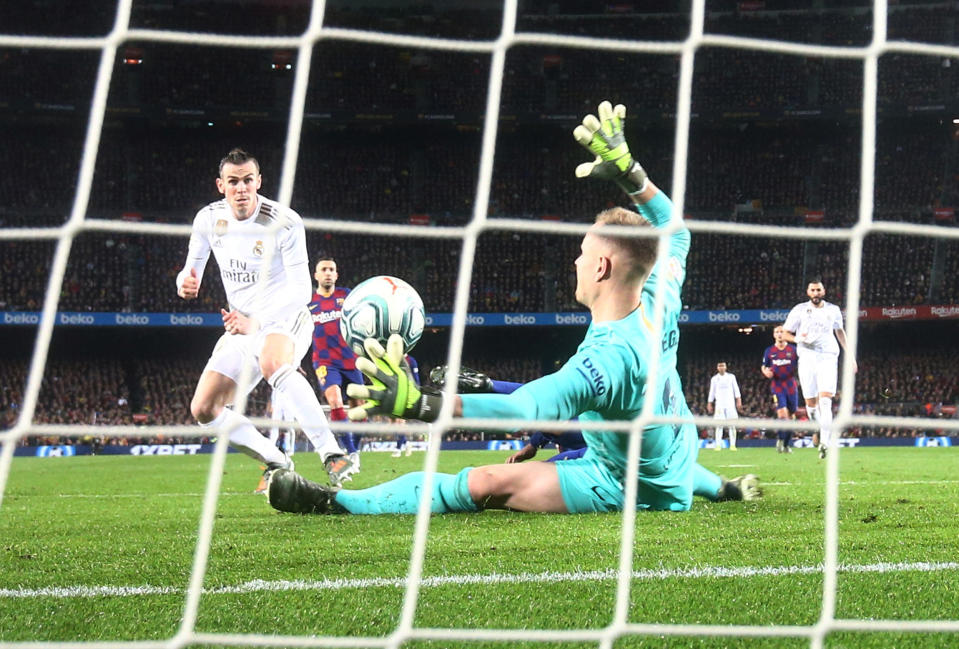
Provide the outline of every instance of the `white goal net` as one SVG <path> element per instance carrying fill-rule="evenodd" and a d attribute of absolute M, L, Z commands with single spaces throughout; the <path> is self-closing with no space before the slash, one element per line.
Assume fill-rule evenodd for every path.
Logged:
<path fill-rule="evenodd" d="M 98 56 L 75 194 L 67 221 L 50 227 L 17 226 L 0 229 L 0 243 L 48 242 L 53 250 L 21 407 L 15 426 L 0 434 L 0 516 L 16 447 L 30 435 L 142 437 L 142 427 L 37 423 L 38 402 L 72 249 L 84 235 L 111 233 L 187 241 L 190 225 L 91 218 L 89 206 L 97 201 L 93 191 L 98 158 L 111 154 L 105 143 L 117 140 L 107 129 L 108 99 L 118 57 L 127 56 L 131 43 L 224 48 L 224 74 L 244 83 L 243 69 L 232 69 L 228 58 L 248 49 L 295 52 L 286 133 L 274 199 L 290 206 L 301 182 L 318 168 L 302 169 L 304 131 L 309 128 L 309 86 L 319 43 L 408 48 L 434 55 L 469 54 L 485 60 L 486 96 L 481 105 L 479 174 L 472 179 L 472 213 L 466 222 L 435 227 L 323 217 L 323 210 L 303 211 L 308 231 L 392 238 L 425 240 L 452 247 L 459 255 L 447 362 L 452 376 L 462 363 L 471 285 L 485 269 L 476 267 L 478 242 L 484 235 L 505 233 L 582 236 L 588 225 L 535 219 L 489 217 L 497 149 L 501 144 L 503 90 L 509 82 L 506 59 L 515 48 L 545 46 L 618 55 L 650 55 L 678 61 L 675 94 L 675 135 L 671 146 L 672 176 L 669 186 L 676 216 L 686 213 L 687 172 L 694 108 L 694 71 L 703 48 L 735 49 L 754 54 L 852 61 L 861 66 L 861 164 L 857 180 L 859 201 L 849 227 L 818 228 L 695 219 L 687 222 L 692 233 L 835 242 L 848 249 L 844 288 L 849 349 L 857 349 L 864 243 L 868 236 L 880 234 L 959 240 L 959 229 L 875 218 L 875 161 L 880 57 L 896 54 L 959 61 L 959 46 L 887 39 L 888 2 L 879 0 L 861 10 L 872 14 L 871 41 L 863 45 L 829 46 L 709 33 L 703 28 L 709 9 L 705 0 L 691 0 L 688 35 L 678 39 L 644 38 L 644 33 L 612 38 L 517 30 L 519 0 L 503 0 L 501 27 L 493 38 L 480 40 L 439 38 L 325 25 L 326 2 L 313 0 L 305 32 L 295 36 L 226 35 L 131 26 L 135 0 L 118 0 L 113 26 L 102 36 L 45 37 L 0 33 L 0 49 L 52 49 Z M 630 621 L 630 600 L 635 574 L 633 555 L 636 540 L 635 485 L 628 489 L 616 578 L 616 607 L 608 627 L 598 630 L 525 630 L 506 625 L 499 629 L 422 628 L 413 623 L 421 590 L 430 520 L 428 497 L 421 504 L 399 621 L 394 632 L 381 638 L 324 636 L 281 637 L 203 632 L 196 625 L 212 543 L 217 504 L 227 449 L 225 434 L 219 440 L 206 485 L 199 536 L 178 634 L 158 642 L 96 642 L 97 647 L 276 646 L 400 647 L 411 641 L 434 641 L 432 646 L 483 641 L 504 643 L 573 642 L 610 649 L 625 638 L 680 637 L 798 638 L 814 648 L 824 646 L 827 634 L 838 631 L 959 632 L 959 621 L 837 619 L 840 452 L 829 454 L 826 465 L 825 524 L 822 609 L 817 624 L 806 626 L 639 624 Z M 959 421 L 870 415 L 854 412 L 852 399 L 842 399 L 835 423 L 837 431 L 851 427 L 926 427 L 956 434 Z M 632 434 L 631 469 L 637 471 L 640 429 L 651 422 L 678 423 L 646 414 L 637 421 L 604 427 Z M 609 99 L 640 108 L 644 97 L 618 97 L 620 78 L 603 78 L 597 70 L 598 100 Z M 432 427 L 411 425 L 405 430 L 440 437 L 454 426 L 450 412 Z M 431 444 L 426 459 L 426 495 L 439 462 L 439 444 Z M 476 420 L 455 425 L 500 430 L 518 422 Z M 190 438 L 202 435 L 193 425 L 165 426 L 164 433 Z M 854 386 L 855 372 L 848 354 L 841 366 L 841 386 Z M 542 430 L 589 428 L 586 424 L 534 423 Z M 553 183 L 574 183 L 571 168 L 554 170 Z M 594 105 L 562 108 L 578 118 L 596 109 Z M 396 433 L 390 426 L 369 424 L 363 431 Z M 630 122 L 626 139 L 639 142 L 642 138 Z M 88 646 L 81 643 L 43 642 L 43 646 Z M 0 642 L 0 646 L 40 646 L 29 642 Z M 745 420 L 742 425 L 765 426 L 769 421 Z M 709 427 L 713 421 L 698 417 L 697 425 Z M 640 143 L 636 157 L 647 162 Z M 388 80 L 370 94 L 386 91 Z M 810 429 L 799 423 L 785 427 Z"/>

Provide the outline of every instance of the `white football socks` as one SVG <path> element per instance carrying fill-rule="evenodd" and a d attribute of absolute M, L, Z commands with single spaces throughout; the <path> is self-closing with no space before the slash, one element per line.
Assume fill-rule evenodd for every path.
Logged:
<path fill-rule="evenodd" d="M 220 414 L 209 423 L 199 425 L 205 428 L 220 428 L 228 430 L 228 436 L 230 444 L 245 454 L 265 464 L 286 464 L 287 458 L 278 448 L 259 432 L 247 418 L 235 412 L 229 408 L 223 408 Z"/>
<path fill-rule="evenodd" d="M 820 443 L 827 447 L 831 447 L 832 437 L 832 423 L 833 419 L 832 406 L 832 399 L 828 397 L 820 397 L 818 405 L 818 418 L 820 425 Z"/>
<path fill-rule="evenodd" d="M 324 462 L 330 455 L 341 455 L 345 454 L 332 433 L 326 417 L 310 384 L 292 365 L 286 364 L 277 369 L 267 381 L 273 389 L 278 390 L 285 400 L 284 405 L 289 409 Z"/>

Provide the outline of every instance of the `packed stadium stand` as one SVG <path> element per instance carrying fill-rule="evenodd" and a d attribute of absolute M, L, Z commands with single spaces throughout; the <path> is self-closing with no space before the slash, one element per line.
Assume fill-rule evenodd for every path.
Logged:
<path fill-rule="evenodd" d="M 336 256 L 346 287 L 376 273 L 402 276 L 419 288 L 429 312 L 451 312 L 459 267 L 459 241 L 335 233 L 323 225 L 334 220 L 464 226 L 473 216 L 490 61 L 487 55 L 351 43 L 329 38 L 315 45 L 292 204 L 307 220 L 310 253 Z M 773 226 L 850 227 L 859 219 L 862 71 L 860 61 L 702 47 L 696 58 L 684 208 L 691 220 L 727 220 Z M 114 69 L 88 212 L 90 218 L 189 224 L 196 210 L 218 198 L 213 182 L 219 157 L 235 145 L 257 155 L 264 171 L 264 195 L 277 196 L 296 55 L 285 50 L 229 48 L 229 73 L 225 73 L 223 48 L 130 41 L 121 47 Z M 615 189 L 571 178 L 583 155 L 568 133 L 611 89 L 630 109 L 627 131 L 653 179 L 668 192 L 672 184 L 679 57 L 672 56 L 518 44 L 507 55 L 488 217 L 588 222 L 596 211 L 622 201 Z M 0 152 L 0 228 L 63 225 L 73 204 L 98 56 L 93 52 L 0 48 L 0 121 L 6 134 Z M 959 66 L 947 58 L 892 53 L 880 57 L 874 220 L 954 226 L 959 192 L 959 131 L 954 124 Z M 199 353 L 53 356 L 46 370 L 36 421 L 48 423 L 131 423 L 135 414 L 150 424 L 190 423 L 189 399 L 212 333 L 189 336 Z M 813 273 L 822 276 L 832 301 L 845 305 L 848 245 L 842 242 L 694 233 L 683 300 L 689 310 L 787 308 L 803 299 L 804 280 Z M 216 312 L 225 302 L 213 262 L 208 265 L 200 299 L 187 304 L 172 288 L 186 250 L 186 238 L 86 232 L 75 238 L 58 306 L 62 312 Z M 471 312 L 577 311 L 570 274 L 579 237 L 490 231 L 480 235 L 470 287 Z M 959 396 L 956 371 L 942 348 L 929 344 L 921 324 L 899 339 L 876 325 L 888 347 L 864 346 L 856 388 L 857 410 L 889 414 L 952 414 Z M 865 237 L 859 305 L 865 307 L 959 304 L 959 243 L 938 238 L 875 233 Z M 864 46 L 871 41 L 871 2 L 808 2 L 768 0 L 753 12 L 730 0 L 709 3 L 706 33 L 843 46 Z M 681 41 L 689 32 L 689 18 L 668 1 L 606 6 L 600 13 L 593 2 L 521 1 L 517 30 L 585 36 Z M 418 4 L 415 11 L 328 1 L 324 25 L 480 40 L 498 36 L 502 7 Z M 251 2 L 242 17 L 200 1 L 189 16 L 161 0 L 134 4 L 132 25 L 152 29 L 195 29 L 198 22 L 219 33 L 296 36 L 309 22 L 309 4 L 293 1 L 265 8 Z M 751 350 L 716 347 L 700 330 L 684 336 L 684 377 L 693 411 L 705 413 L 705 389 L 720 355 L 743 382 L 746 415 L 769 416 L 766 387 L 756 368 L 767 340 L 750 339 Z M 0 241 L 0 312 L 38 311 L 43 304 L 54 241 Z M 890 5 L 889 39 L 954 44 L 959 15 L 956 2 L 901 2 Z M 66 36 L 106 34 L 114 19 L 111 3 L 72 13 L 51 1 L 41 23 L 35 14 L 11 15 L 4 31 Z M 466 363 L 507 378 L 527 380 L 552 369 L 552 356 L 477 354 L 467 337 Z M 0 356 L 3 426 L 16 420 L 28 364 L 29 342 Z M 444 346 L 424 350 L 425 369 L 443 361 Z M 170 342 L 181 333 L 149 330 L 141 335 Z M 901 431 L 853 431 L 860 434 L 905 434 Z"/>

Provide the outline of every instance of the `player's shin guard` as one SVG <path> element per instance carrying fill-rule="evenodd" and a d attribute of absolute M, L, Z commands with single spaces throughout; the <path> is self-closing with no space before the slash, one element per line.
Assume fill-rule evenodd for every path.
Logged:
<path fill-rule="evenodd" d="M 305 377 L 298 373 L 292 365 L 286 364 L 277 369 L 269 378 L 267 382 L 276 390 L 280 391 L 287 400 L 286 403 L 323 461 L 331 455 L 344 454 L 332 433 L 325 415 L 314 392 Z"/>
<path fill-rule="evenodd" d="M 388 482 L 362 490 L 341 490 L 336 495 L 336 503 L 352 514 L 413 514 L 417 512 L 425 475 L 422 471 L 407 474 Z M 437 513 L 476 511 L 480 509 L 470 496 L 467 484 L 467 478 L 470 468 L 465 468 L 455 475 L 439 473 L 434 475 L 431 498 L 431 513 Z"/>
<path fill-rule="evenodd" d="M 227 429 L 230 444 L 245 454 L 267 465 L 283 465 L 287 464 L 287 458 L 278 448 L 259 432 L 247 418 L 235 412 L 229 408 L 223 408 L 220 414 L 210 422 L 205 424 L 199 423 L 201 427 L 213 429 Z"/>
<path fill-rule="evenodd" d="M 832 442 L 832 423 L 833 419 L 832 406 L 832 399 L 828 397 L 820 397 L 818 407 L 819 412 L 820 434 L 820 443 L 828 448 Z"/>

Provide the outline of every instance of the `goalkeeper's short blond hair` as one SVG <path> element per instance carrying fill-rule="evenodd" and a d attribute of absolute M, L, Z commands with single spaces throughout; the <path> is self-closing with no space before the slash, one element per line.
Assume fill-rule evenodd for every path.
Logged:
<path fill-rule="evenodd" d="M 651 270 L 656 260 L 658 243 L 658 239 L 654 237 L 639 237 L 629 236 L 625 231 L 624 234 L 603 232 L 601 226 L 610 225 L 628 227 L 647 227 L 651 224 L 637 212 L 618 206 L 599 212 L 595 218 L 595 224 L 600 227 L 596 234 L 612 242 L 627 254 L 634 264 L 629 275 L 638 279 L 644 278 Z"/>

